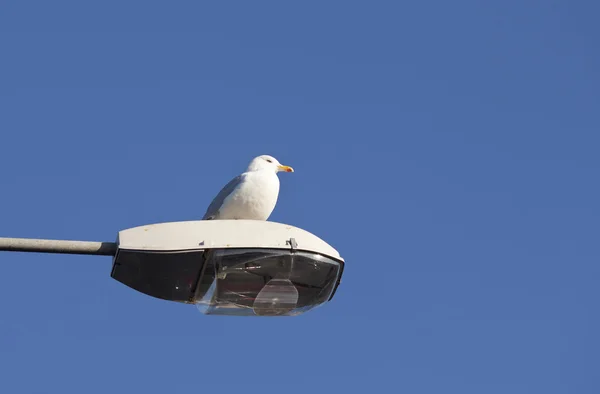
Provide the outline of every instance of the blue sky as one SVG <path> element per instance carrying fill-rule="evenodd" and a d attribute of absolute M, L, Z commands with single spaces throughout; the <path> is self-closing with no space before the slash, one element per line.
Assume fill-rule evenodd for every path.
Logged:
<path fill-rule="evenodd" d="M 110 278 L 110 258 L 1 253 L 0 391 L 8 393 L 117 393 L 214 392 L 277 393 L 334 392 L 357 393 L 596 393 L 600 390 L 598 206 L 600 100 L 598 3 L 590 1 L 433 1 L 313 2 L 4 1 L 0 6 L 0 166 L 2 173 L 0 236 L 112 241 L 119 230 L 148 223 L 199 219 L 218 190 L 256 155 L 271 154 L 297 170 L 294 174 L 281 174 L 281 197 L 271 219 L 311 231 L 338 249 L 347 262 L 342 285 L 331 303 L 298 318 L 264 319 L 202 316 L 194 307 L 145 297 Z"/>

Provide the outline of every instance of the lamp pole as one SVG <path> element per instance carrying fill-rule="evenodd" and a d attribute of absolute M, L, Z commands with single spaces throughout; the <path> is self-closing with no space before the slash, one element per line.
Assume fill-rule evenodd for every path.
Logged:
<path fill-rule="evenodd" d="M 112 242 L 95 242 L 85 241 L 63 240 L 31 239 L 33 238 L 0 238 L 0 251 L 24 252 L 43 253 L 69 254 L 92 255 L 115 256 L 117 249 L 117 244 Z"/>

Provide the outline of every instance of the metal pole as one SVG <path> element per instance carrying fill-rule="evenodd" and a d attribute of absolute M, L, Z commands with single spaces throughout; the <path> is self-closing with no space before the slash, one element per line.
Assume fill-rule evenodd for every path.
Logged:
<path fill-rule="evenodd" d="M 97 255 L 115 256 L 117 248 L 116 243 L 108 242 L 93 242 L 83 241 L 61 240 L 31 239 L 23 238 L 0 238 L 0 251 L 27 252 L 47 253 L 70 254 Z"/>

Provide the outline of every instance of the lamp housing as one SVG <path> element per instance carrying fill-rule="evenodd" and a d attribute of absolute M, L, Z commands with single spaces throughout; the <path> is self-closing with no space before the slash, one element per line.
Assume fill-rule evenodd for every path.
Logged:
<path fill-rule="evenodd" d="M 197 305 L 200 311 L 206 314 L 252 316 L 286 316 L 304 313 L 331 300 L 341 280 L 344 266 L 344 261 L 336 250 L 318 237 L 297 227 L 274 222 L 247 220 L 212 220 L 162 223 L 136 227 L 119 232 L 111 277 L 140 292 L 160 299 Z"/>

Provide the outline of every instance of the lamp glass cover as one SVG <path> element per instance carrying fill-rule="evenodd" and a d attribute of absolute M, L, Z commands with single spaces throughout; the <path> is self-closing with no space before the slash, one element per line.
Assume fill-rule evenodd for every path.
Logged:
<path fill-rule="evenodd" d="M 195 302 L 199 310 L 205 314 L 257 316 L 287 316 L 301 314 L 322 304 L 329 300 L 341 274 L 341 263 L 333 259 L 314 253 L 274 249 L 216 249 L 208 252 L 195 294 Z"/>

